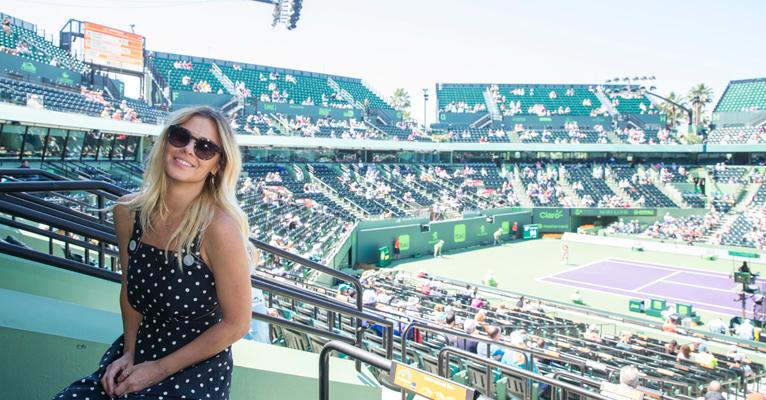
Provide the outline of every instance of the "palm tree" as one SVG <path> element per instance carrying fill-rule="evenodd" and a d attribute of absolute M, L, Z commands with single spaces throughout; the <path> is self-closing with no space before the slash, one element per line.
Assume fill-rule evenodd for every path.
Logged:
<path fill-rule="evenodd" d="M 712 101 L 713 92 L 711 88 L 703 83 L 701 83 L 691 88 L 687 96 L 692 106 L 693 118 L 693 122 L 694 126 L 698 126 L 700 124 L 705 105 Z"/>
<path fill-rule="evenodd" d="M 390 98 L 390 102 L 394 109 L 401 112 L 404 119 L 409 121 L 410 113 L 411 101 L 409 93 L 403 88 L 396 88 L 393 94 Z"/>
<path fill-rule="evenodd" d="M 680 117 L 684 115 L 683 110 L 677 106 L 671 103 L 672 102 L 686 107 L 686 98 L 678 95 L 674 92 L 670 92 L 667 98 L 671 102 L 664 101 L 657 106 L 663 114 L 667 116 L 667 123 L 670 128 L 673 128 L 678 125 Z"/>

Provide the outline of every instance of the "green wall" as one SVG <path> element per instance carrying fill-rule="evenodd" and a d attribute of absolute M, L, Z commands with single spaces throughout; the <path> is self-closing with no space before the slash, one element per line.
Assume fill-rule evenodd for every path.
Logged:
<path fill-rule="evenodd" d="M 416 218 L 399 221 L 365 221 L 360 223 L 357 229 L 357 258 L 359 263 L 378 263 L 378 248 L 388 246 L 393 258 L 393 243 L 396 238 L 400 238 L 401 258 L 416 257 L 433 254 L 433 245 L 440 240 L 445 240 L 443 251 L 456 250 L 484 244 L 491 244 L 493 240 L 493 233 L 499 228 L 504 228 L 503 240 L 510 240 L 510 227 L 517 221 L 521 232 L 521 225 L 531 223 L 531 214 L 525 211 L 513 212 L 507 209 L 487 212 L 487 216 L 494 216 L 494 223 L 488 223 L 485 216 L 468 217 L 460 220 L 429 222 L 427 218 Z M 424 224 L 429 224 L 429 231 L 423 233 L 420 227 Z"/>
<path fill-rule="evenodd" d="M 0 395 L 0 399 L 47 399 L 74 380 L 92 373 L 97 367 L 102 354 L 121 332 L 118 298 L 119 284 L 101 279 L 92 278 L 57 268 L 0 254 L 0 323 Z M 318 354 L 305 352 L 282 347 L 241 340 L 233 345 L 235 366 L 231 399 L 318 399 Z M 333 358 L 331 362 L 331 395 L 333 399 L 381 399 L 381 389 L 365 368 L 361 373 L 356 372 L 353 361 Z"/>

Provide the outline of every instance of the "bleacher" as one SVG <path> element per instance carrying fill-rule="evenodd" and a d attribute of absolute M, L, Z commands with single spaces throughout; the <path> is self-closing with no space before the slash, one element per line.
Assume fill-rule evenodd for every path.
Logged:
<path fill-rule="evenodd" d="M 584 205 L 590 207 L 605 207 L 609 206 L 609 202 L 603 202 L 604 199 L 610 199 L 616 196 L 614 192 L 603 179 L 598 179 L 594 177 L 592 167 L 588 165 L 576 165 L 567 167 L 565 178 L 571 186 L 578 182 L 578 186 L 574 192 L 579 196 L 581 200 L 587 197 L 594 203 Z M 583 188 L 578 188 L 580 184 Z"/>
<path fill-rule="evenodd" d="M 558 143 L 562 144 L 569 143 L 608 143 L 606 131 L 599 131 L 591 129 L 574 129 L 570 130 L 562 129 L 545 129 L 541 130 L 525 130 L 517 133 L 522 143 Z"/>
<path fill-rule="evenodd" d="M 766 78 L 755 78 L 757 79 L 736 80 L 729 83 L 724 93 L 718 102 L 714 110 L 715 113 L 738 112 L 756 112 L 766 110 Z"/>
<path fill-rule="evenodd" d="M 610 93 L 607 93 L 613 105 L 617 110 L 619 112 L 625 114 L 655 114 L 659 112 L 654 106 L 650 99 L 644 95 L 639 95 L 632 93 L 629 95 L 624 95 L 620 92 L 614 92 Z"/>
<path fill-rule="evenodd" d="M 83 63 L 73 57 L 68 53 L 36 32 L 21 25 L 21 22 L 16 22 L 15 18 L 9 16 L 12 30 L 10 36 L 0 29 L 0 47 L 6 47 L 6 52 L 41 63 L 50 64 L 54 58 L 58 66 L 78 72 L 83 73 L 88 72 L 89 68 Z M 17 51 L 21 42 L 26 45 L 28 51 Z M 6 15 L 0 13 L 0 21 Z"/>
<path fill-rule="evenodd" d="M 629 187 L 623 189 L 625 193 L 629 195 L 635 202 L 643 199 L 643 206 L 648 207 L 678 207 L 678 205 L 669 198 L 658 188 L 651 182 L 641 183 L 640 179 L 633 183 L 633 176 L 639 173 L 637 170 L 631 167 L 617 167 L 612 170 L 617 181 L 626 180 L 630 183 Z"/>
<path fill-rule="evenodd" d="M 527 196 L 532 200 L 534 206 L 541 207 L 561 207 L 565 205 L 562 202 L 566 196 L 564 192 L 558 189 L 561 187 L 546 168 L 538 169 L 533 165 L 523 164 L 519 164 L 520 178 L 527 192 Z"/>
<path fill-rule="evenodd" d="M 503 113 L 509 115 L 528 115 L 532 114 L 543 115 L 552 115 L 592 116 L 595 110 L 600 109 L 601 103 L 595 94 L 593 86 L 583 85 L 546 85 L 524 84 L 503 84 L 498 86 L 501 99 L 498 105 Z M 515 106 L 518 106 L 518 112 L 512 111 Z"/>
<path fill-rule="evenodd" d="M 766 143 L 766 128 L 762 127 L 721 127 L 713 130 L 709 135 L 709 142 L 717 144 L 761 144 Z"/>
<path fill-rule="evenodd" d="M 438 99 L 438 107 L 441 112 L 450 112 L 467 113 L 486 112 L 486 107 L 483 92 L 486 88 L 481 85 L 440 84 L 437 84 L 436 94 Z M 460 109 L 454 109 L 460 105 Z"/>
<path fill-rule="evenodd" d="M 718 168 L 711 166 L 706 167 L 708 174 L 712 177 L 714 181 L 720 183 L 743 184 L 749 182 L 746 175 L 748 168 L 744 167 L 739 167 L 723 166 L 723 168 Z"/>

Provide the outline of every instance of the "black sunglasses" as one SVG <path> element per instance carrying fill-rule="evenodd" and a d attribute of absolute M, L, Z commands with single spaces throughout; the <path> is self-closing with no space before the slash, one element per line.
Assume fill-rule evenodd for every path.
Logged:
<path fill-rule="evenodd" d="M 180 148 L 186 147 L 192 139 L 195 141 L 194 150 L 196 157 L 202 160 L 208 160 L 214 157 L 218 154 L 222 152 L 220 147 L 208 139 L 194 137 L 188 129 L 178 125 L 173 125 L 168 128 L 168 143 L 175 147 Z"/>

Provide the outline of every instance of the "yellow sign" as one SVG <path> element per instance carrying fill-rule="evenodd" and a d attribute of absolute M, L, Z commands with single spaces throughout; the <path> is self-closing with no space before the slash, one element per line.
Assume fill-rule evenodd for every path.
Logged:
<path fill-rule="evenodd" d="M 473 398 L 473 389 L 468 388 L 438 376 L 395 362 L 395 366 L 393 378 L 393 383 L 398 386 L 404 389 L 433 400 L 469 400 Z"/>

